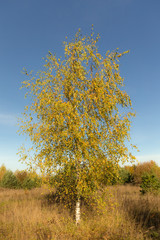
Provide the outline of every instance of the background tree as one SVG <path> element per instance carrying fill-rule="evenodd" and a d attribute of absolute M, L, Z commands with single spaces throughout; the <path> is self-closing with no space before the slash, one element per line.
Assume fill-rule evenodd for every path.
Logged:
<path fill-rule="evenodd" d="M 0 183 L 2 179 L 7 170 L 4 164 L 2 164 L 0 168 Z"/>
<path fill-rule="evenodd" d="M 0 187 L 14 189 L 19 189 L 20 187 L 20 183 L 17 179 L 15 175 L 14 175 L 12 171 L 8 170 L 7 170 L 3 176 L 3 177 L 0 184 L 2 186 Z"/>
<path fill-rule="evenodd" d="M 160 191 L 160 181 L 154 173 L 150 173 L 146 172 L 142 175 L 142 178 L 140 188 L 141 188 L 140 192 L 143 194 L 147 193 L 151 193 L 158 194 Z"/>
<path fill-rule="evenodd" d="M 19 182 L 22 184 L 24 180 L 28 177 L 28 175 L 27 171 L 21 170 L 23 171 L 16 170 L 14 174 Z"/>
<path fill-rule="evenodd" d="M 147 173 L 150 174 L 155 174 L 155 175 L 159 180 L 160 178 L 160 169 L 158 165 L 152 160 L 147 162 L 141 163 L 139 164 L 134 166 L 133 177 L 133 182 L 136 184 L 141 184 L 142 182 L 142 176 Z"/>
<path fill-rule="evenodd" d="M 40 176 L 37 175 L 36 172 L 28 172 L 23 170 L 21 171 L 17 170 L 14 174 L 16 177 L 21 186 L 21 188 L 28 189 L 37 188 L 35 187 L 40 187 L 41 185 L 41 180 Z"/>
<path fill-rule="evenodd" d="M 22 132 L 28 135 L 33 143 L 33 154 L 29 165 L 41 168 L 41 172 L 49 175 L 65 169 L 66 175 L 70 175 L 71 168 L 76 172 L 75 184 L 76 200 L 76 218 L 78 223 L 80 219 L 80 200 L 81 196 L 86 196 L 93 191 L 92 184 L 94 181 L 94 190 L 99 186 L 104 173 L 104 169 L 110 161 L 115 168 L 121 160 L 122 163 L 135 159 L 126 147 L 126 140 L 130 140 L 129 132 L 130 130 L 130 118 L 134 115 L 130 108 L 127 113 L 126 109 L 131 107 L 131 99 L 123 89 L 123 78 L 120 76 L 118 63 L 119 59 L 124 53 L 112 52 L 108 52 L 103 56 L 98 52 L 97 43 L 99 36 L 94 37 L 93 31 L 89 37 L 82 36 L 79 30 L 72 42 L 64 42 L 64 59 L 58 58 L 50 52 L 46 58 L 45 69 L 34 75 L 26 73 L 28 79 L 23 82 L 23 87 L 28 89 L 27 95 L 32 99 L 31 104 L 25 108 L 24 118 L 21 125 Z M 21 159 L 25 161 L 27 154 L 22 154 Z"/>

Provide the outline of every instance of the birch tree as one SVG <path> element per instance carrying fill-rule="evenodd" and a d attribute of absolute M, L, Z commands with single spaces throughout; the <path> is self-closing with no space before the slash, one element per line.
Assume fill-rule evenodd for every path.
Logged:
<path fill-rule="evenodd" d="M 71 42 L 64 42 L 64 58 L 59 58 L 49 52 L 45 60 L 44 69 L 35 74 L 25 72 L 27 79 L 22 83 L 22 87 L 27 89 L 27 97 L 31 98 L 30 104 L 26 106 L 20 128 L 23 133 L 29 135 L 30 139 L 33 144 L 33 149 L 32 159 L 28 160 L 26 155 L 21 156 L 22 160 L 27 161 L 29 165 L 38 167 L 44 173 L 55 174 L 65 169 L 66 173 L 69 177 L 72 168 L 75 174 L 74 190 L 76 193 L 76 222 L 80 222 L 80 202 L 82 196 L 87 196 L 96 189 L 97 189 L 104 175 L 111 164 L 116 167 L 121 162 L 123 163 L 134 159 L 127 146 L 130 146 L 130 132 L 131 118 L 134 114 L 131 107 L 131 102 L 130 98 L 124 90 L 123 78 L 120 76 L 119 65 L 119 58 L 126 53 L 119 53 L 118 49 L 112 52 L 107 51 L 102 55 L 98 50 L 98 42 L 99 36 L 94 36 L 93 32 L 88 36 L 83 36 L 79 30 Z M 90 186 L 94 183 L 94 187 Z M 129 141 L 129 144 L 125 144 Z"/>

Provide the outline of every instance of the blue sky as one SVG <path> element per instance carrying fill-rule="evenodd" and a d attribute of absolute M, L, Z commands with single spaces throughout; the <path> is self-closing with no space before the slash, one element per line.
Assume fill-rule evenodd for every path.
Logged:
<path fill-rule="evenodd" d="M 160 88 L 160 8 L 160 0 L 98 0 L 53 0 L 7 0 L 0 3 L 0 106 L 0 165 L 4 163 L 10 170 L 23 169 L 26 167 L 18 162 L 17 152 L 19 147 L 25 142 L 25 137 L 18 135 L 17 131 L 16 120 L 22 113 L 26 104 L 24 97 L 24 90 L 19 90 L 21 83 L 26 78 L 22 73 L 24 66 L 28 71 L 32 70 L 36 71 L 40 69 L 45 62 L 41 59 L 46 56 L 48 51 L 55 52 L 59 56 L 63 56 L 63 47 L 62 43 L 67 35 L 70 40 L 80 27 L 83 34 L 89 34 L 93 23 L 95 33 L 100 33 L 99 48 L 100 52 L 104 53 L 108 50 L 112 51 L 118 47 L 120 51 L 130 50 L 130 53 L 121 58 L 120 67 L 120 71 L 125 80 L 125 89 L 130 96 L 137 115 L 133 120 L 131 134 L 132 142 L 136 144 L 141 152 L 135 153 L 139 162 L 154 160 L 160 165 L 160 96 L 159 92 Z"/>

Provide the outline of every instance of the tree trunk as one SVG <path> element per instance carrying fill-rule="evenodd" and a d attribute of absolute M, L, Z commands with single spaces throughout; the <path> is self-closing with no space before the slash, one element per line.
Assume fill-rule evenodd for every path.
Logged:
<path fill-rule="evenodd" d="M 77 226 L 80 222 L 80 196 L 77 200 L 76 205 L 76 211 L 75 209 L 76 213 L 75 211 L 76 223 Z"/>

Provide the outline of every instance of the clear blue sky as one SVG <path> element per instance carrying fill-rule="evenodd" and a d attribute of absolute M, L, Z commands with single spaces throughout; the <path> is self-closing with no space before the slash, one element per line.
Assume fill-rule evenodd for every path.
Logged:
<path fill-rule="evenodd" d="M 121 74 L 125 79 L 125 89 L 130 96 L 132 100 L 134 110 L 136 110 L 137 116 L 133 121 L 131 133 L 132 142 L 137 144 L 140 151 L 136 156 L 140 162 L 154 160 L 160 165 L 160 0 L 116 0 L 54 0 L 7 0 L 0 3 L 0 109 L 0 165 L 4 163 L 10 170 L 23 169 L 26 167 L 18 162 L 18 157 L 16 154 L 21 144 L 25 143 L 25 137 L 17 135 L 16 118 L 20 116 L 23 111 L 26 104 L 24 97 L 24 91 L 19 89 L 25 77 L 21 72 L 24 67 L 28 70 L 38 71 L 44 63 L 42 59 L 50 51 L 60 56 L 64 55 L 62 43 L 67 35 L 71 39 L 80 27 L 84 34 L 90 33 L 92 23 L 93 24 L 95 33 L 99 33 L 101 38 L 99 42 L 99 48 L 101 53 L 118 48 L 122 51 L 130 49 L 130 53 L 121 58 L 120 66 Z"/>

